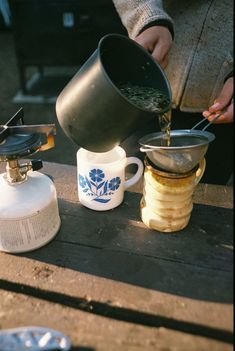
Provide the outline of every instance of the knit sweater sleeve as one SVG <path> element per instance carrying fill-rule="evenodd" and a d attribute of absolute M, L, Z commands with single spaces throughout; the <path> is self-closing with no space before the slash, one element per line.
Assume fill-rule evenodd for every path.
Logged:
<path fill-rule="evenodd" d="M 113 0 L 114 5 L 120 17 L 123 24 L 127 30 L 128 34 L 131 39 L 134 39 L 138 34 L 142 32 L 143 28 L 147 28 L 151 26 L 151 23 L 156 24 L 163 25 L 169 28 L 169 29 L 173 35 L 173 22 L 170 16 L 163 10 L 162 1 L 160 0 Z"/>

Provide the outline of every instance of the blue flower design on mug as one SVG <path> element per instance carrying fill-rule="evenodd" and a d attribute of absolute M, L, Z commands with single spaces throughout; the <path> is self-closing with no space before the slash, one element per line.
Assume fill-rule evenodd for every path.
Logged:
<path fill-rule="evenodd" d="M 89 176 L 93 182 L 101 182 L 105 176 L 104 172 L 102 170 L 98 169 L 93 169 L 89 172 Z"/>
<path fill-rule="evenodd" d="M 106 203 L 110 201 L 112 199 L 109 196 L 113 194 L 120 186 L 121 182 L 121 178 L 120 177 L 116 177 L 109 180 L 105 180 L 105 174 L 103 170 L 99 169 L 92 169 L 89 173 L 89 177 L 80 174 L 78 175 L 79 179 L 79 184 L 81 188 L 82 191 L 88 196 L 94 197 L 91 199 L 93 200 L 102 203 Z"/>
<path fill-rule="evenodd" d="M 119 188 L 121 181 L 120 177 L 114 177 L 116 178 L 111 179 L 109 183 L 109 189 L 113 191 L 117 190 Z"/>
<path fill-rule="evenodd" d="M 79 186 L 80 184 L 81 188 L 85 188 L 86 186 L 86 179 L 81 175 L 79 175 Z"/>

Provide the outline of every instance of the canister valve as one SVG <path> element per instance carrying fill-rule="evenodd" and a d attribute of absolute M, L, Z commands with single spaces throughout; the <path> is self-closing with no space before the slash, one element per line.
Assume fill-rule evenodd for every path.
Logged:
<path fill-rule="evenodd" d="M 16 159 L 14 160 L 8 160 L 6 168 L 7 174 L 6 172 L 7 181 L 10 183 L 16 183 L 25 181 L 27 177 L 27 172 L 31 170 L 34 171 L 41 169 L 43 166 L 43 164 L 41 160 L 33 160 L 27 163 L 19 164 L 18 160 Z"/>

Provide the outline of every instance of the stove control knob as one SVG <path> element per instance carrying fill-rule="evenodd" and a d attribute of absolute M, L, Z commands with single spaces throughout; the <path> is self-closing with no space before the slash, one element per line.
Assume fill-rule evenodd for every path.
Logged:
<path fill-rule="evenodd" d="M 41 169 L 43 166 L 42 160 L 32 160 L 31 163 L 31 167 L 33 168 L 30 168 L 34 171 Z"/>

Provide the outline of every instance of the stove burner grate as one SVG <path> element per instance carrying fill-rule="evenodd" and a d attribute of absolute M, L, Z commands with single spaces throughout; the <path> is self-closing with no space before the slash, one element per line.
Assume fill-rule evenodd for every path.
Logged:
<path fill-rule="evenodd" d="M 0 144 L 0 159 L 5 157 L 6 159 L 9 157 L 16 158 L 25 156 L 37 151 L 38 147 L 40 147 L 41 144 L 40 135 L 33 134 L 23 135 L 19 135 L 15 134 L 17 135 L 10 135 L 5 141 Z"/>
<path fill-rule="evenodd" d="M 50 148 L 54 146 L 52 136 L 55 135 L 55 124 L 33 125 L 25 125 L 23 119 L 23 107 L 5 124 L 0 126 L 0 161 L 5 161 L 20 158 L 29 155 L 38 151 L 42 151 Z M 44 141 L 46 136 L 47 138 L 46 144 Z"/>

